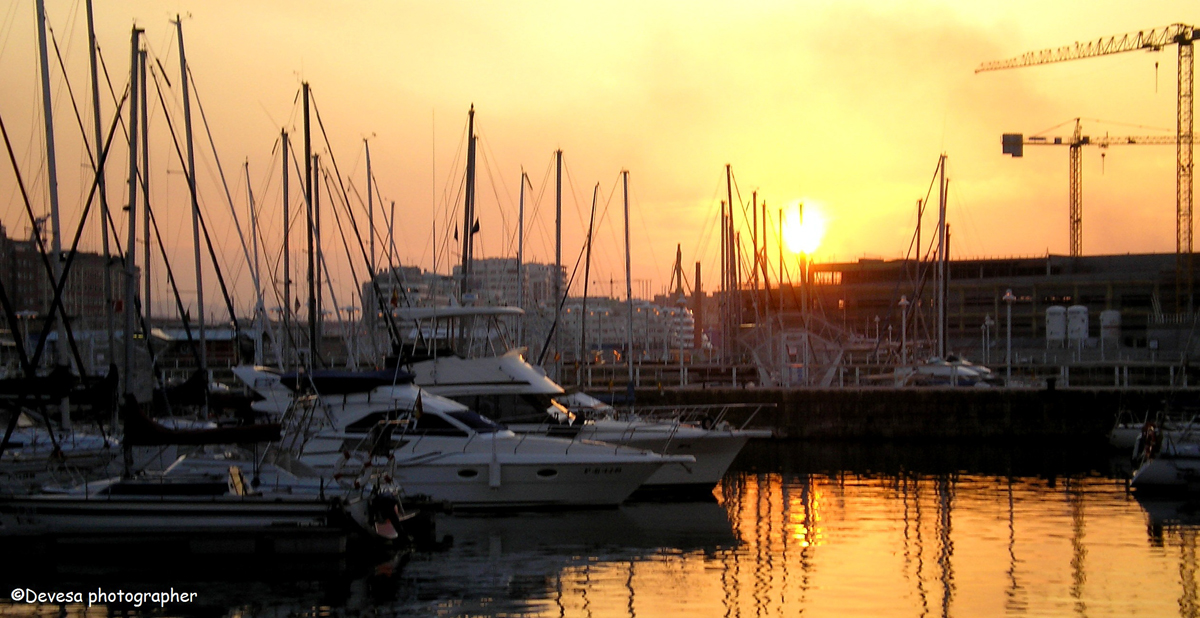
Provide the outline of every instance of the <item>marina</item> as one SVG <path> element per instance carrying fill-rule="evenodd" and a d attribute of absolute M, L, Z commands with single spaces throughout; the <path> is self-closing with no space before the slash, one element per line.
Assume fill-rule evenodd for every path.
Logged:
<path fill-rule="evenodd" d="M 1200 280 L 1193 243 L 1194 50 L 1200 16 L 1187 2 L 1086 12 L 1059 2 L 988 7 L 943 0 L 835 5 L 807 2 L 739 6 L 398 3 L 261 7 L 225 0 L 134 0 L 122 5 L 15 0 L 0 20 L 0 305 L 0 595 L 1 615 L 260 616 L 1200 616 Z M 1060 173 L 1040 156 L 1067 153 L 1066 198 Z M 1079 43 L 1013 55 L 1073 35 Z"/>

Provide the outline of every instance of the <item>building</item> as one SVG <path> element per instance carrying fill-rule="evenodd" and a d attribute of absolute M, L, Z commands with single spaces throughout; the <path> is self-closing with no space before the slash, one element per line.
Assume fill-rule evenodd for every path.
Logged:
<path fill-rule="evenodd" d="M 106 352 L 108 327 L 106 313 L 107 300 L 104 293 L 105 269 L 109 274 L 112 290 L 112 305 L 115 327 L 120 330 L 124 323 L 126 275 L 121 258 L 114 256 L 106 266 L 104 255 L 80 251 L 75 254 L 67 275 L 62 297 L 72 334 L 81 345 L 81 355 L 94 366 L 86 368 L 93 372 L 108 365 L 110 357 Z M 39 220 L 27 239 L 12 239 L 0 224 L 0 280 L 24 331 L 21 335 L 27 343 L 34 343 L 51 311 L 55 289 L 47 267 L 52 256 L 45 256 L 39 246 Z M 140 271 L 135 269 L 133 279 L 135 287 L 140 279 Z M 42 234 L 41 245 L 49 249 L 50 241 Z M 51 332 L 51 338 L 57 340 L 56 333 Z M 9 330 L 6 323 L 1 330 Z M 67 261 L 64 252 L 63 265 Z"/>
<path fill-rule="evenodd" d="M 579 358 L 584 344 L 591 356 L 589 362 L 613 362 L 621 360 L 630 342 L 629 303 L 624 300 L 600 297 L 587 299 L 586 315 L 582 298 L 571 298 L 565 303 L 562 323 L 564 358 L 571 361 Z M 660 305 L 636 298 L 633 303 L 633 325 L 632 349 L 637 361 L 669 362 L 677 358 L 680 351 L 689 351 L 693 348 L 695 327 L 691 310 L 681 305 Z M 580 341 L 586 332 L 586 341 Z"/>
<path fill-rule="evenodd" d="M 1200 331 L 1197 327 L 1196 298 L 1189 303 L 1187 279 L 1177 284 L 1178 262 L 1176 254 L 1131 254 L 1123 255 L 960 260 L 949 262 L 945 322 L 947 349 L 982 361 L 1002 362 L 1008 331 L 1008 311 L 1012 316 L 1011 337 L 1019 358 L 1053 362 L 1126 359 L 1164 360 L 1200 354 Z M 753 323 L 777 314 L 802 314 L 803 298 L 810 298 L 808 314 L 841 331 L 846 340 L 875 341 L 879 360 L 898 353 L 901 336 L 907 339 L 911 358 L 933 355 L 938 328 L 932 266 L 908 260 L 863 259 L 856 262 L 813 264 L 807 287 L 799 284 L 739 292 L 743 321 Z M 1060 332 L 1060 316 L 1069 313 L 1076 317 L 1069 332 Z M 720 312 L 706 307 L 706 316 L 718 321 Z M 1004 299 L 1011 289 L 1011 304 Z"/>

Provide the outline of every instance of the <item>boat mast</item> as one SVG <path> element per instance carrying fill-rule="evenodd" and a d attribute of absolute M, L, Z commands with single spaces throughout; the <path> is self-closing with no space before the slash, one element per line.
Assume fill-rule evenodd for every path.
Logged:
<path fill-rule="evenodd" d="M 556 167 L 556 197 L 555 220 L 555 261 L 554 284 L 554 352 L 554 379 L 561 382 L 561 310 L 563 301 L 562 276 L 562 159 L 563 151 L 560 149 L 555 151 Z"/>
<path fill-rule="evenodd" d="M 728 242 L 726 208 L 726 202 L 722 199 L 720 203 L 721 213 L 721 225 L 720 229 L 721 243 L 721 265 L 720 269 L 721 277 L 719 289 L 718 316 L 719 332 L 721 340 L 721 346 L 719 352 L 718 361 L 722 363 L 726 360 L 728 343 L 727 333 L 728 309 L 728 276 L 727 272 L 728 262 Z"/>
<path fill-rule="evenodd" d="M 376 257 L 373 199 L 371 161 L 369 145 L 369 141 L 364 137 L 364 144 L 366 160 L 367 193 L 368 201 L 368 218 L 369 234 L 370 256 L 370 277 L 376 277 Z"/>
<path fill-rule="evenodd" d="M 752 216 L 751 241 L 752 241 L 753 261 L 751 278 L 752 282 L 751 288 L 754 293 L 756 311 L 757 311 L 757 299 L 759 263 L 758 226 L 758 211 L 757 190 L 752 192 L 752 206 L 751 210 Z"/>
<path fill-rule="evenodd" d="M 778 253 L 779 269 L 778 273 L 779 291 L 779 311 L 781 315 L 784 311 L 784 301 L 783 286 L 785 275 L 785 270 L 783 244 L 783 234 L 784 212 L 782 208 L 778 208 L 779 233 L 778 242 Z"/>
<path fill-rule="evenodd" d="M 38 34 L 44 125 L 46 143 L 48 191 L 50 200 L 53 256 L 51 261 L 56 285 L 62 277 L 62 255 L 57 173 L 55 145 L 46 32 L 47 27 L 44 0 L 37 0 L 35 4 L 38 23 Z M 61 350 L 66 341 L 65 311 L 57 324 L 57 341 L 53 349 L 55 363 L 61 363 L 65 355 Z M 65 397 L 60 404 L 60 411 L 62 427 L 67 430 L 71 427 L 69 403 Z M 34 233 L 40 234 L 35 220 Z M 49 314 L 46 319 L 54 319 Z M 49 313 L 53 313 L 53 307 Z"/>
<path fill-rule="evenodd" d="M 257 216 L 254 197 L 251 184 L 248 159 L 244 163 L 247 185 L 248 203 L 252 242 L 253 258 L 252 271 L 254 275 L 255 297 L 256 304 L 255 309 L 255 320 L 256 330 L 254 364 L 259 365 L 264 363 L 263 352 L 264 315 L 265 311 L 263 296 L 260 281 L 260 268 L 257 223 Z"/>
<path fill-rule="evenodd" d="M 628 178 L 629 174 L 628 170 L 622 170 L 624 205 L 625 265 L 628 319 L 627 323 L 628 331 L 627 347 L 626 351 L 628 371 L 627 394 L 628 406 L 633 407 L 634 379 L 633 348 L 634 332 L 634 321 L 633 317 L 634 309 L 632 294 L 631 263 Z"/>
<path fill-rule="evenodd" d="M 587 305 L 590 275 L 590 267 L 596 206 L 598 197 L 599 183 L 594 188 L 592 204 L 586 243 L 585 273 L 582 306 L 580 317 L 581 326 L 580 353 L 577 370 L 576 384 L 581 384 L 581 376 L 579 372 L 588 356 L 587 337 Z"/>
<path fill-rule="evenodd" d="M 523 309 L 525 304 L 524 299 L 524 227 L 525 205 L 525 188 L 528 181 L 526 174 L 522 168 L 521 179 L 519 205 L 517 261 L 517 306 Z M 524 334 L 524 315 L 520 315 L 518 319 L 517 338 L 516 343 L 518 347 L 523 346 Z"/>
<path fill-rule="evenodd" d="M 467 295 L 470 291 L 469 280 L 472 268 L 473 236 L 475 215 L 474 211 L 475 201 L 475 172 L 476 140 L 474 130 L 474 108 L 472 103 L 469 112 L 468 139 L 468 145 L 464 207 L 464 217 L 462 247 L 462 279 L 460 285 L 460 301 L 465 303 Z"/>
<path fill-rule="evenodd" d="M 152 286 L 150 269 L 152 248 L 151 235 L 151 219 L 148 178 L 149 170 L 148 126 L 147 55 L 147 51 L 142 48 L 139 52 L 140 67 L 141 112 L 142 168 L 141 176 L 143 211 L 144 252 L 143 281 L 144 296 L 142 300 L 144 308 L 144 328 L 148 351 L 151 356 L 151 366 L 153 369 L 153 353 L 150 336 L 152 312 Z M 153 384 L 153 375 L 149 383 Z"/>
<path fill-rule="evenodd" d="M 188 158 L 188 169 L 186 174 L 191 202 L 195 268 L 200 356 L 200 369 L 206 381 L 206 393 L 208 376 L 207 355 L 206 322 L 203 287 L 200 232 L 200 215 L 197 194 L 190 101 L 189 81 L 181 19 L 177 14 L 176 21 L 181 72 L 185 134 Z M 207 395 L 205 395 L 204 413 L 207 414 Z M 236 319 L 235 315 L 230 318 Z"/>
<path fill-rule="evenodd" d="M 134 402 L 133 355 L 134 328 L 136 311 L 135 305 L 137 282 L 136 263 L 136 217 L 138 166 L 138 109 L 139 67 L 139 41 L 142 30 L 135 27 L 132 32 L 131 43 L 130 92 L 131 97 L 129 133 L 128 226 L 128 238 L 125 250 L 124 321 L 124 335 L 123 374 L 127 404 Z"/>
<path fill-rule="evenodd" d="M 276 347 L 280 354 L 280 364 L 283 369 L 287 370 L 291 356 L 292 332 L 290 315 L 292 311 L 291 307 L 290 222 L 288 155 L 289 137 L 285 128 L 281 132 L 282 154 L 282 182 L 283 244 L 283 305 L 281 313 L 281 318 L 284 333 L 280 343 Z"/>
<path fill-rule="evenodd" d="M 312 180 L 313 173 L 312 164 L 310 120 L 310 90 L 308 82 L 302 84 L 303 92 L 304 150 L 305 172 L 305 194 L 307 221 L 306 233 L 308 253 L 306 261 L 308 292 L 308 328 L 309 332 L 308 361 L 310 368 L 316 365 L 318 340 L 317 336 L 315 263 L 313 195 Z"/>
<path fill-rule="evenodd" d="M 945 329 L 946 323 L 946 310 L 945 306 L 946 286 L 946 207 L 945 174 L 946 155 L 942 154 L 939 159 L 939 215 L 937 231 L 938 237 L 937 247 L 938 246 L 936 266 L 937 320 L 936 332 L 937 336 L 937 354 L 940 358 L 945 359 L 946 353 Z"/>
<path fill-rule="evenodd" d="M 115 351 L 115 319 L 113 311 L 113 299 L 110 246 L 108 222 L 110 218 L 107 199 L 106 182 L 106 172 L 102 166 L 97 169 L 97 187 L 101 210 L 101 224 L 102 252 L 104 261 L 103 288 L 105 303 L 105 320 L 107 335 L 107 357 L 111 360 Z M 97 161 L 101 155 L 103 138 L 100 120 L 100 107 L 98 73 L 98 46 L 96 42 L 92 0 L 85 2 L 89 42 L 89 54 L 95 147 Z"/>
<path fill-rule="evenodd" d="M 313 262 L 315 286 L 315 313 L 313 319 L 316 325 L 315 329 L 316 343 L 315 350 L 319 353 L 321 340 L 324 331 L 323 324 L 323 311 L 322 256 L 320 202 L 321 185 L 319 181 L 320 173 L 319 155 L 312 154 L 314 188 L 312 192 L 312 201 L 313 223 L 312 231 L 314 247 Z M 312 366 L 316 366 L 315 359 Z"/>
<path fill-rule="evenodd" d="M 730 207 L 730 217 L 727 221 L 726 257 L 728 261 L 726 265 L 726 311 L 725 334 L 725 353 L 727 362 L 733 362 L 733 337 L 737 330 L 737 325 L 742 323 L 742 299 L 738 298 L 738 264 L 737 251 L 734 244 L 733 225 L 733 166 L 729 163 L 725 163 L 725 190 L 727 203 Z"/>

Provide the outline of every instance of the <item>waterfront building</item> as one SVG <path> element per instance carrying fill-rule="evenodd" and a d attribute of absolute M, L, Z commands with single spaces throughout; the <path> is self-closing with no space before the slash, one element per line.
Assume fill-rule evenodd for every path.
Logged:
<path fill-rule="evenodd" d="M 629 341 L 629 305 L 626 300 L 603 297 L 587 298 L 586 321 L 583 298 L 571 298 L 565 303 L 563 315 L 564 358 L 573 361 L 579 357 L 581 344 L 586 345 L 589 363 L 609 363 L 622 361 Z M 677 362 L 681 352 L 691 352 L 694 344 L 694 319 L 690 309 L 681 305 L 662 305 L 639 299 L 633 301 L 633 351 L 635 362 Z"/>
<path fill-rule="evenodd" d="M 1061 363 L 1087 361 L 1182 359 L 1200 354 L 1200 342 L 1195 301 L 1187 299 L 1188 284 L 1175 276 L 1180 265 L 1175 254 L 1130 254 L 1074 257 L 1051 255 L 1045 257 L 953 260 L 949 263 L 945 319 L 947 352 L 966 355 L 976 362 L 1003 363 L 1008 334 L 1006 293 L 1011 289 L 1012 341 L 1015 362 Z M 798 324 L 805 314 L 846 341 L 868 342 L 870 360 L 896 363 L 904 330 L 910 360 L 922 360 L 936 353 L 936 310 L 932 267 L 909 260 L 860 259 L 854 262 L 812 264 L 807 286 L 798 282 L 766 290 L 740 290 L 739 297 L 746 323 L 764 324 L 783 314 Z M 809 298 L 807 313 L 801 298 Z"/>

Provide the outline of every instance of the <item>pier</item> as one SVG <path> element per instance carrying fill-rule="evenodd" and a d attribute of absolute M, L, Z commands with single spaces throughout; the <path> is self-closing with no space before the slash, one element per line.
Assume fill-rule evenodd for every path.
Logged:
<path fill-rule="evenodd" d="M 749 420 L 751 426 L 775 427 L 777 438 L 826 439 L 972 440 L 1057 439 L 1102 442 L 1122 413 L 1139 420 L 1158 411 L 1183 411 L 1197 409 L 1200 399 L 1200 389 L 1083 387 L 1055 388 L 935 388 L 789 389 L 767 388 L 643 389 L 636 390 L 638 405 L 690 405 L 724 403 L 767 403 L 776 406 L 760 409 L 752 419 L 745 418 L 750 412 L 731 411 L 727 418 L 735 427 Z"/>

